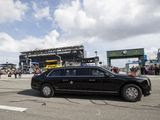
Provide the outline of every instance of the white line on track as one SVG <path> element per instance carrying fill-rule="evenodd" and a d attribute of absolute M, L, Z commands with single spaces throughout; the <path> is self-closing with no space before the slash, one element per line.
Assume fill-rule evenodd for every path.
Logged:
<path fill-rule="evenodd" d="M 10 106 L 0 105 L 0 109 L 4 110 L 8 110 L 13 111 L 23 112 L 27 110 L 27 108 L 16 107 Z"/>

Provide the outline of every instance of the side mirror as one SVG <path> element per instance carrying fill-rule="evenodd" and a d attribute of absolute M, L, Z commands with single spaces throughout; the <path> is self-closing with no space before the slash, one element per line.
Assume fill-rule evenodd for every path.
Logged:
<path fill-rule="evenodd" d="M 114 75 L 112 74 L 110 74 L 110 77 L 114 77 Z"/>
<path fill-rule="evenodd" d="M 106 73 L 105 76 L 106 77 L 115 77 L 113 76 L 115 75 L 111 74 Z"/>

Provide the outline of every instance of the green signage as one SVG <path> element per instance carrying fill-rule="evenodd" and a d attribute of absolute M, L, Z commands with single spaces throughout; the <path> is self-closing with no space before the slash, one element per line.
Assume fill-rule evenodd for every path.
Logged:
<path fill-rule="evenodd" d="M 107 51 L 107 57 L 112 59 L 117 58 L 131 58 L 144 56 L 144 48 L 139 48 L 141 49 L 133 49 L 119 50 L 111 51 Z"/>

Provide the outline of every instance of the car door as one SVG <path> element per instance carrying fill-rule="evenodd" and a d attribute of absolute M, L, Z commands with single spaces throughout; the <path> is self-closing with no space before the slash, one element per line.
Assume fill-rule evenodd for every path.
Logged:
<path fill-rule="evenodd" d="M 63 84 L 62 89 L 69 91 L 71 90 L 71 91 L 75 89 L 76 77 L 76 73 L 77 69 L 71 68 L 67 68 L 69 69 L 66 69 L 65 68 L 63 77 L 62 82 L 62 86 Z"/>
<path fill-rule="evenodd" d="M 47 82 L 49 82 L 53 85 L 56 90 L 62 89 L 66 89 L 67 85 L 66 84 L 68 83 L 64 82 L 65 77 L 64 74 L 64 69 L 54 69 L 56 70 L 52 70 L 47 76 L 48 80 Z"/>
<path fill-rule="evenodd" d="M 104 72 L 99 71 L 98 69 L 88 68 L 81 68 L 77 70 L 77 76 L 74 83 L 74 88 L 75 90 L 79 90 L 83 92 L 87 91 L 90 92 L 94 91 L 98 91 L 102 90 L 102 86 L 104 77 Z"/>
<path fill-rule="evenodd" d="M 120 86 L 121 82 L 122 81 L 118 79 L 120 78 L 115 77 L 117 76 L 113 74 L 109 71 L 106 71 L 105 75 L 105 79 L 103 79 L 103 82 L 102 87 L 104 91 L 107 91 L 111 93 L 116 93 L 118 89 L 117 90 L 118 87 L 116 86 Z"/>
<path fill-rule="evenodd" d="M 81 82 L 81 86 L 83 86 L 83 89 L 86 90 L 90 91 L 91 92 L 100 92 L 111 93 L 115 93 L 116 90 L 115 85 L 119 84 L 118 83 L 117 78 L 113 77 L 115 76 L 113 75 L 108 71 L 103 70 L 99 68 L 95 68 L 97 67 L 93 68 L 90 68 L 89 71 L 89 75 L 85 77 L 82 83 Z"/>
<path fill-rule="evenodd" d="M 90 70 L 90 74 L 88 80 L 88 84 L 89 90 L 97 92 L 102 91 L 103 91 L 103 81 L 105 78 L 105 72 L 97 68 L 91 68 Z"/>
<path fill-rule="evenodd" d="M 90 73 L 89 68 L 78 68 L 76 72 L 76 76 L 74 80 L 74 84 L 73 89 L 77 91 L 83 92 L 87 90 L 89 90 L 89 82 L 88 81 L 90 77 Z"/>

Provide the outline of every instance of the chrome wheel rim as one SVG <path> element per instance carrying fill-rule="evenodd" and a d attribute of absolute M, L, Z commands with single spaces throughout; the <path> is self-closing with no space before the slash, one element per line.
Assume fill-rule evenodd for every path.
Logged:
<path fill-rule="evenodd" d="M 126 89 L 126 96 L 130 99 L 136 99 L 138 96 L 138 90 L 134 87 L 130 87 Z"/>
<path fill-rule="evenodd" d="M 50 87 L 46 86 L 42 88 L 44 89 L 42 90 L 44 95 L 47 96 L 51 94 L 51 90 Z"/>

